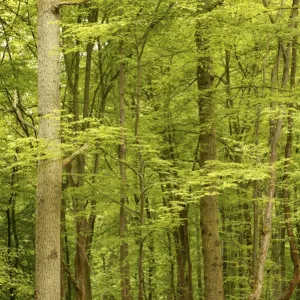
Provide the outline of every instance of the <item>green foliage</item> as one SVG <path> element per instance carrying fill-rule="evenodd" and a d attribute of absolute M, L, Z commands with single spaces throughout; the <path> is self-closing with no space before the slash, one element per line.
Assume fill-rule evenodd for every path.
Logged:
<path fill-rule="evenodd" d="M 289 239 L 284 233 L 283 188 L 290 192 L 291 222 L 295 236 L 299 235 L 299 141 L 298 74 L 296 88 L 281 88 L 284 59 L 280 56 L 276 78 L 271 81 L 279 43 L 286 48 L 299 30 L 290 26 L 291 1 L 271 1 L 266 9 L 260 1 L 227 0 L 206 13 L 197 13 L 197 2 L 188 0 L 172 1 L 95 1 L 76 7 L 65 7 L 61 12 L 61 89 L 62 109 L 61 130 L 62 146 L 60 154 L 45 150 L 49 144 L 38 140 L 36 129 L 38 124 L 36 74 L 36 9 L 34 1 L 16 1 L 4 0 L 0 5 L 1 66 L 0 71 L 0 175 L 1 193 L 0 214 L 0 265 L 0 298 L 6 300 L 12 291 L 17 299 L 32 299 L 34 271 L 34 208 L 36 189 L 37 162 L 41 159 L 57 157 L 68 158 L 85 144 L 89 147 L 63 169 L 63 200 L 62 238 L 63 259 L 71 274 L 65 276 L 66 290 L 69 277 L 75 274 L 76 247 L 80 234 L 76 226 L 79 219 L 87 220 L 95 213 L 95 228 L 83 234 L 93 235 L 92 248 L 88 251 L 93 299 L 120 299 L 119 252 L 120 242 L 119 229 L 120 189 L 126 192 L 128 219 L 126 241 L 129 247 L 130 280 L 133 300 L 138 298 L 138 249 L 143 239 L 143 265 L 145 294 L 152 292 L 153 299 L 167 299 L 178 296 L 177 286 L 176 232 L 189 220 L 189 241 L 195 299 L 203 297 L 203 269 L 199 212 L 199 200 L 208 195 L 218 195 L 220 210 L 220 231 L 223 245 L 224 273 L 226 299 L 247 299 L 253 280 L 254 227 L 257 223 L 260 235 L 263 210 L 270 180 L 269 147 L 270 120 L 283 119 L 284 125 L 278 148 L 276 191 L 273 216 L 273 241 L 266 265 L 262 299 L 272 299 L 283 291 L 292 276 L 293 267 L 289 255 Z M 207 162 L 204 167 L 199 167 L 199 151 L 198 138 L 211 124 L 215 124 L 217 143 L 217 160 Z M 205 91 L 198 91 L 196 73 L 199 59 L 211 57 L 213 78 L 213 88 Z M 126 78 L 125 91 L 126 115 L 125 128 L 119 127 L 119 65 L 125 63 Z M 209 100 L 216 103 L 215 119 L 200 125 L 198 108 L 199 95 L 210 96 Z M 287 118 L 290 111 L 294 119 L 292 156 L 289 160 L 289 179 L 285 181 L 285 145 L 288 132 Z M 87 45 L 93 43 L 90 78 L 88 118 L 83 112 L 87 78 Z M 200 22 L 205 43 L 204 51 L 197 51 L 195 36 L 196 25 Z M 122 143 L 120 133 L 123 129 L 126 139 L 126 160 L 120 161 L 118 152 Z M 141 198 L 145 195 L 144 224 L 140 224 L 140 211 Z M 139 137 L 135 133 L 138 97 L 140 98 L 139 117 Z M 126 167 L 126 182 L 121 181 L 120 164 Z M 83 157 L 84 165 L 82 173 L 78 172 L 78 157 Z M 258 208 L 259 221 L 254 221 L 254 205 Z M 91 21 L 91 13 L 97 9 L 97 21 Z M 70 299 L 74 299 L 75 289 L 70 280 L 71 290 Z M 187 218 L 181 216 L 187 206 L 189 210 Z M 142 195 L 140 187 L 141 179 L 145 187 Z M 269 16 L 277 20 L 273 24 Z M 123 44 L 122 56 L 119 48 Z"/>

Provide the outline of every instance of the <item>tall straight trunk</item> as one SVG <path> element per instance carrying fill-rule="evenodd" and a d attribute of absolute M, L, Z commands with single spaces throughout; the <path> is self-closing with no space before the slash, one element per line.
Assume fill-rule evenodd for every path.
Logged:
<path fill-rule="evenodd" d="M 124 163 L 122 163 L 126 161 L 126 150 L 125 131 L 124 133 L 125 127 L 125 63 L 122 61 L 119 68 L 119 92 L 120 114 L 120 143 L 119 147 L 120 171 L 121 180 L 120 199 L 120 253 L 120 265 L 121 287 L 121 300 L 130 300 L 130 287 L 129 266 L 129 262 L 127 261 L 128 251 L 128 244 L 126 240 L 127 232 L 127 211 L 125 207 L 127 203 L 126 184 L 127 179 L 126 172 L 126 167 Z M 122 59 L 123 57 L 123 45 L 121 41 L 120 52 Z"/>
<path fill-rule="evenodd" d="M 200 218 L 199 214 L 200 210 L 199 211 L 199 206 L 196 206 L 195 209 L 195 218 L 196 238 L 196 255 L 197 261 L 196 266 L 197 276 L 198 300 L 202 300 L 203 298 L 203 284 L 202 273 L 201 258 L 202 260 L 201 253 L 201 235 L 199 226 L 200 222 Z"/>
<path fill-rule="evenodd" d="M 260 194 L 260 183 L 257 179 L 254 183 L 253 194 L 253 235 L 252 256 L 251 277 L 254 279 L 257 275 L 257 268 L 258 246 L 259 240 L 258 242 L 259 234 L 259 206 L 257 198 L 259 198 Z M 260 106 L 258 106 L 257 111 L 256 117 L 255 132 L 255 145 L 258 145 L 259 141 L 260 123 L 260 114 L 261 116 Z"/>
<path fill-rule="evenodd" d="M 288 286 L 281 296 L 277 299 L 282 300 L 287 300 L 291 298 L 296 288 L 300 282 L 300 264 L 299 253 L 296 238 L 294 234 L 291 218 L 290 196 L 289 185 L 289 175 L 290 161 L 292 149 L 293 133 L 292 134 L 293 127 L 292 106 L 290 105 L 288 114 L 288 130 L 286 143 L 285 150 L 284 175 L 283 179 L 285 186 L 283 191 L 284 207 L 284 212 L 285 222 L 287 234 L 289 238 L 290 250 L 290 254 L 292 262 L 294 267 L 293 276 Z"/>
<path fill-rule="evenodd" d="M 70 253 L 67 228 L 66 223 L 66 201 L 65 197 L 63 197 L 62 202 L 61 223 L 61 230 L 63 234 L 63 236 L 61 240 L 62 245 L 61 250 L 62 248 L 62 264 L 65 264 L 66 268 L 70 269 Z M 73 299 L 72 298 L 72 285 L 71 280 L 69 276 L 66 276 L 65 268 L 63 266 L 62 268 L 62 292 L 61 290 L 62 299 L 69 300 Z"/>
<path fill-rule="evenodd" d="M 196 204 L 194 207 L 194 226 L 196 233 L 196 265 L 195 263 L 197 278 L 197 298 L 200 300 L 203 298 L 202 270 L 201 261 L 201 242 L 200 225 L 199 227 L 200 221 L 200 212 L 199 205 Z M 190 255 L 190 251 L 189 250 L 188 257 L 188 273 L 189 279 L 190 291 L 192 291 L 190 298 L 194 300 L 194 295 L 192 282 L 192 264 Z M 194 154 L 194 160 L 192 168 L 192 171 L 195 171 L 196 167 L 197 166 L 199 161 L 200 137 L 198 137 L 198 139 Z M 190 193 L 192 190 L 190 187 L 189 189 Z"/>
<path fill-rule="evenodd" d="M 7 257 L 9 268 L 9 276 L 12 283 L 13 281 L 18 264 L 18 251 L 17 242 L 18 240 L 14 233 L 15 221 L 16 221 L 14 217 L 15 203 L 16 192 L 13 191 L 13 186 L 15 183 L 15 173 L 17 172 L 17 168 L 13 167 L 11 178 L 11 185 L 12 191 L 8 203 L 8 207 L 6 211 L 7 221 Z M 9 288 L 9 294 L 10 300 L 15 300 L 17 296 L 17 291 L 15 285 L 11 284 Z M 15 247 L 13 244 L 15 241 Z"/>
<path fill-rule="evenodd" d="M 92 299 L 92 293 L 90 273 L 90 252 L 94 230 L 95 216 L 95 198 L 91 199 L 87 207 L 85 200 L 82 196 L 74 196 L 73 201 L 76 217 L 76 249 L 74 262 L 75 268 L 75 274 L 73 282 L 76 293 L 76 300 L 88 300 Z M 86 130 L 89 125 L 88 121 L 84 122 L 81 129 L 77 121 L 80 121 L 80 114 L 79 91 L 80 53 L 78 50 L 72 58 L 72 63 L 68 60 L 68 56 L 65 55 L 66 70 L 69 88 L 72 94 L 72 100 L 70 106 L 74 115 L 74 131 Z M 90 95 L 91 81 L 92 63 L 93 43 L 89 42 L 86 47 L 85 72 L 84 85 L 83 100 L 82 119 L 88 119 L 90 111 Z M 84 184 L 86 154 L 79 153 L 70 163 L 67 170 L 69 174 L 68 178 L 70 187 L 81 188 Z M 89 23 L 97 22 L 98 13 L 98 9 L 93 9 L 88 16 Z M 90 212 L 89 217 L 83 216 L 82 212 L 86 211 L 90 206 Z M 98 159 L 95 160 L 94 172 L 97 171 Z M 78 16 L 77 23 L 81 23 L 81 16 Z M 79 45 L 79 41 L 76 39 L 76 45 Z"/>
<path fill-rule="evenodd" d="M 202 238 L 202 245 L 204 268 L 204 295 L 205 299 L 224 299 L 224 295 L 222 271 L 222 254 L 221 243 L 219 233 L 219 215 L 217 197 L 213 192 L 213 185 L 210 191 L 210 195 L 204 196 L 200 201 L 200 223 Z M 200 163 L 200 167 L 205 167 L 205 165 L 208 161 L 216 159 L 216 138 L 213 125 L 210 125 L 210 130 L 202 133 L 201 136 Z M 208 124 L 210 121 L 211 113 L 214 113 L 214 106 L 212 105 L 213 99 L 209 99 L 209 103 L 207 103 L 206 99 L 201 99 L 199 102 L 199 106 L 200 124 Z"/>
<path fill-rule="evenodd" d="M 142 70 L 141 59 L 142 57 L 137 50 L 137 89 L 136 98 L 135 121 L 135 142 L 138 147 L 139 181 L 139 198 L 140 210 L 139 223 L 140 227 L 139 238 L 139 248 L 138 271 L 138 299 L 141 300 L 143 299 L 143 285 L 144 281 L 143 262 L 143 249 L 144 247 L 143 230 L 142 230 L 144 223 L 145 197 L 146 197 L 145 193 L 144 182 L 144 164 L 140 144 L 140 115 L 141 81 L 141 74 Z"/>
<path fill-rule="evenodd" d="M 155 275 L 156 271 L 155 258 L 155 252 L 154 239 L 152 235 L 151 234 L 150 240 L 148 246 L 149 253 L 148 274 L 148 300 L 152 300 L 155 299 L 157 293 L 156 293 L 154 284 L 153 279 Z M 146 212 L 147 218 L 151 223 L 152 217 L 152 216 L 150 208 L 150 204 L 147 197 L 146 197 L 145 201 L 146 207 Z"/>
<path fill-rule="evenodd" d="M 77 205 L 76 228 L 77 238 L 75 260 L 75 279 L 79 287 L 76 291 L 76 300 L 92 300 L 92 295 L 90 261 L 90 252 L 94 229 L 95 215 L 94 211 L 95 205 L 95 200 L 91 199 L 91 209 L 89 218 L 80 214 L 87 209 L 86 208 L 85 199 L 78 197 L 76 205 Z M 82 118 L 86 120 L 89 116 L 90 106 L 91 74 L 92 68 L 92 56 L 94 44 L 95 43 L 89 42 L 86 47 L 85 75 L 84 84 L 83 107 Z M 85 167 L 86 155 L 82 154 L 77 157 L 78 179 L 78 187 L 83 186 L 84 185 Z M 90 23 L 96 22 L 98 17 L 98 9 L 93 9 L 88 18 Z M 83 131 L 87 129 L 89 125 L 88 121 L 83 123 L 82 129 Z M 79 65 L 76 65 L 76 77 L 77 75 Z M 77 101 L 76 106 L 78 112 L 78 103 Z M 77 63 L 79 59 L 75 59 Z M 78 98 L 78 92 L 76 94 Z"/>
<path fill-rule="evenodd" d="M 223 267 L 221 243 L 219 232 L 219 213 L 217 197 L 214 193 L 214 185 L 207 186 L 208 194 L 203 197 L 200 201 L 200 223 L 202 238 L 202 245 L 204 268 L 204 299 L 216 299 L 220 300 L 224 299 L 224 294 L 222 268 Z M 201 56 L 198 60 L 197 75 L 197 81 L 199 94 L 198 97 L 199 119 L 201 127 L 199 136 L 200 146 L 200 155 L 199 162 L 200 168 L 205 168 L 206 164 L 211 161 L 216 160 L 216 144 L 215 121 L 215 113 L 216 105 L 213 93 L 209 90 L 213 87 L 212 62 L 211 57 L 203 57 L 200 53 L 208 50 L 207 40 L 204 37 L 205 34 L 200 22 L 198 22 L 195 35 L 198 52 Z M 209 2 L 198 1 L 198 5 L 197 9 L 199 14 L 207 12 L 209 8 Z"/>
<path fill-rule="evenodd" d="M 166 288 L 165 297 L 169 300 L 174 300 L 177 298 L 175 286 L 175 268 L 173 260 L 174 255 L 173 251 L 172 242 L 172 236 L 170 231 L 171 230 L 167 228 L 166 232 L 167 236 L 167 245 L 169 258 L 170 262 L 170 266 L 168 274 L 169 282 L 169 287 Z M 168 204 L 167 201 L 165 197 L 163 197 L 163 203 L 164 207 L 168 208 Z M 165 190 L 162 186 L 162 191 L 165 192 Z"/>
<path fill-rule="evenodd" d="M 139 249 L 138 270 L 138 299 L 141 300 L 143 299 L 144 287 L 143 288 L 144 280 L 143 264 L 144 254 L 144 244 L 143 231 L 144 219 L 145 201 L 146 197 L 145 193 L 144 172 L 144 163 L 141 150 L 140 141 L 140 111 L 141 93 L 142 59 L 144 51 L 148 38 L 150 31 L 155 25 L 152 21 L 146 30 L 143 36 L 143 40 L 140 49 L 137 43 L 137 84 L 136 97 L 135 120 L 135 142 L 138 147 L 139 179 L 139 189 L 140 219 L 139 225 L 140 225 Z M 155 10 L 153 15 L 155 16 L 161 4 L 162 0 L 158 0 Z"/>
<path fill-rule="evenodd" d="M 38 0 L 38 111 L 40 119 L 38 136 L 41 153 L 38 164 L 37 196 L 36 211 L 36 242 L 35 299 L 40 300 L 60 300 L 61 294 L 61 264 L 60 231 L 61 198 L 62 166 L 60 145 L 61 143 L 59 134 L 60 128 L 60 79 L 59 50 L 59 24 L 58 11 L 54 8 L 58 4 L 56 0 Z"/>
<path fill-rule="evenodd" d="M 162 188 L 163 192 L 167 192 L 168 196 L 166 202 L 166 198 L 164 198 L 164 205 L 168 205 L 172 210 L 173 202 L 176 207 L 180 206 L 179 216 L 180 222 L 178 226 L 174 227 L 173 234 L 175 245 L 177 268 L 177 288 L 176 299 L 184 300 L 188 300 L 193 299 L 192 272 L 192 263 L 190 257 L 189 231 L 188 208 L 188 204 L 184 203 L 183 199 L 179 196 L 174 194 L 174 191 L 179 189 L 179 186 L 176 184 L 167 183 L 165 187 Z M 169 159 L 175 167 L 176 161 L 175 152 L 173 146 L 173 137 L 170 133 L 166 135 L 165 140 L 169 147 L 163 152 L 164 159 Z M 174 178 L 178 177 L 176 171 L 172 171 Z M 175 207 L 175 213 L 178 214 L 178 209 Z M 170 129 L 171 125 L 166 127 Z M 161 178 L 165 177 L 161 174 Z"/>

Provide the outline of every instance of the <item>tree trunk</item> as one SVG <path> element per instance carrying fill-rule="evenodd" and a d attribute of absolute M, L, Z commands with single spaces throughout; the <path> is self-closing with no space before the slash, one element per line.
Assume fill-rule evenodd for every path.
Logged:
<path fill-rule="evenodd" d="M 94 229 L 94 223 L 95 219 L 94 212 L 94 199 L 91 200 L 91 210 L 89 218 L 80 214 L 86 210 L 86 198 L 78 197 L 77 209 L 79 214 L 76 218 L 76 228 L 77 238 L 75 260 L 75 280 L 80 288 L 76 290 L 76 300 L 92 300 L 92 293 L 90 273 L 90 251 Z M 86 48 L 86 53 L 85 75 L 84 86 L 83 109 L 82 115 L 83 119 L 87 119 L 89 117 L 90 107 L 91 72 L 92 64 L 92 56 L 94 44 L 95 43 L 89 42 Z M 85 162 L 86 158 L 84 154 L 77 156 L 78 172 L 79 177 L 78 180 L 78 187 L 83 186 L 84 185 L 85 169 Z M 90 23 L 96 22 L 98 17 L 98 9 L 93 9 L 88 18 Z M 87 129 L 89 125 L 88 121 L 83 123 L 82 129 L 83 131 Z M 78 101 L 76 105 L 78 106 Z"/>
<path fill-rule="evenodd" d="M 148 247 L 149 253 L 149 259 L 148 266 L 149 264 L 148 271 L 148 300 L 151 300 L 156 299 L 156 291 L 155 287 L 153 283 L 153 279 L 155 275 L 156 271 L 155 258 L 155 252 L 154 239 L 152 235 L 151 234 Z M 150 204 L 147 197 L 145 199 L 147 220 L 148 219 L 151 223 L 152 217 L 150 208 Z"/>
<path fill-rule="evenodd" d="M 138 150 L 138 162 L 139 168 L 138 166 L 139 174 L 139 200 L 140 208 L 139 223 L 140 227 L 139 232 L 139 248 L 138 271 L 138 299 L 143 300 L 143 296 L 144 286 L 143 288 L 144 280 L 143 262 L 144 258 L 144 246 L 143 229 L 144 221 L 145 199 L 146 195 L 145 194 L 144 171 L 144 163 L 141 151 L 140 140 L 140 111 L 141 89 L 141 83 L 142 69 L 141 60 L 142 56 L 140 56 L 137 50 L 137 90 L 136 97 L 135 120 L 135 142 L 137 146 Z"/>
<path fill-rule="evenodd" d="M 177 298 L 175 286 L 175 270 L 173 258 L 174 256 L 172 245 L 172 239 L 171 234 L 169 229 L 166 230 L 167 236 L 167 242 L 168 254 L 170 262 L 170 266 L 168 274 L 169 274 L 168 279 L 169 277 L 169 286 L 164 290 L 166 290 L 165 297 L 167 297 L 168 300 L 174 300 Z M 168 207 L 168 204 L 164 196 L 163 199 L 163 203 L 164 207 Z"/>
<path fill-rule="evenodd" d="M 59 51 L 59 16 L 56 7 L 58 1 L 52 0 L 38 0 L 38 111 L 40 119 L 38 136 L 39 140 L 40 154 L 38 165 L 37 198 L 36 209 L 36 258 L 35 299 L 48 300 L 60 300 L 61 294 L 61 269 L 60 228 L 62 165 L 60 149 L 60 80 Z"/>
<path fill-rule="evenodd" d="M 182 223 L 179 226 L 174 232 L 175 247 L 176 251 L 177 269 L 177 284 L 178 288 L 177 299 L 182 300 L 193 300 L 192 279 L 192 267 L 190 257 L 189 239 L 188 224 L 188 206 L 184 205 L 179 214 Z"/>
<path fill-rule="evenodd" d="M 125 187 L 127 179 L 126 172 L 126 167 L 124 163 L 122 163 L 126 161 L 126 149 L 125 132 L 124 134 L 125 126 L 125 66 L 124 62 L 121 62 L 119 72 L 119 90 L 120 112 L 120 138 L 121 144 L 119 145 L 120 173 L 121 178 L 120 201 L 120 240 L 120 264 L 121 286 L 121 300 L 130 300 L 130 287 L 129 268 L 129 264 L 127 260 L 128 252 L 128 244 L 126 240 L 127 230 L 127 211 L 125 207 L 127 203 L 126 187 Z M 123 59 L 123 45 L 121 44 L 120 48 L 120 52 Z"/>
<path fill-rule="evenodd" d="M 288 117 L 287 130 L 288 128 L 285 150 L 284 173 L 283 181 L 285 185 L 283 192 L 284 204 L 284 214 L 287 234 L 289 238 L 290 250 L 290 254 L 292 262 L 294 267 L 293 276 L 287 288 L 283 293 L 278 299 L 281 300 L 287 300 L 291 298 L 300 281 L 300 263 L 298 247 L 293 228 L 291 220 L 292 214 L 291 215 L 290 199 L 289 180 L 290 164 L 290 160 L 292 152 L 293 134 L 293 106 L 291 103 L 288 107 Z M 295 87 L 296 74 L 297 66 L 297 36 L 294 36 L 292 43 L 292 52 L 290 82 L 290 86 L 292 92 Z M 299 0 L 293 0 L 293 7 L 292 18 L 295 18 L 298 14 Z M 297 29 L 297 23 L 291 24 Z"/>
<path fill-rule="evenodd" d="M 274 125 L 271 126 L 270 135 L 270 159 L 269 161 L 270 177 L 267 195 L 268 199 L 265 205 L 263 225 L 261 237 L 261 241 L 260 254 L 258 260 L 257 275 L 254 281 L 253 289 L 251 295 L 249 296 L 249 300 L 258 300 L 261 294 L 264 274 L 264 268 L 268 252 L 271 236 L 272 222 L 273 202 L 275 193 L 276 173 L 276 168 L 275 164 L 277 157 L 277 147 L 281 132 L 282 126 L 282 120 L 283 119 L 279 118 Z"/>
<path fill-rule="evenodd" d="M 220 300 L 224 299 L 224 294 L 222 268 L 222 247 L 219 234 L 219 213 L 217 197 L 214 193 L 214 187 L 212 183 L 210 186 L 207 186 L 207 194 L 200 201 L 200 223 L 202 238 L 202 246 L 204 266 L 204 298 L 209 300 L 216 299 Z M 207 162 L 212 161 L 216 159 L 216 149 L 215 116 L 215 102 L 213 93 L 210 90 L 213 84 L 213 77 L 211 71 L 212 60 L 208 57 L 201 57 L 198 62 L 197 73 L 197 79 L 199 95 L 198 97 L 199 117 L 199 121 L 202 126 L 199 137 L 200 143 L 200 158 L 199 160 L 200 168 L 205 168 Z M 207 42 L 203 36 L 204 34 L 201 24 L 198 21 L 196 31 L 196 43 L 199 54 L 203 51 L 207 51 Z M 198 13 L 205 13 L 208 9 L 208 3 L 204 2 L 204 6 L 198 1 Z"/>

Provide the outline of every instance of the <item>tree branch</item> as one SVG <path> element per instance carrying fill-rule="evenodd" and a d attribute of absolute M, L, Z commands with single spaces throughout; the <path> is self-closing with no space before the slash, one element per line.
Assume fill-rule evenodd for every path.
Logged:
<path fill-rule="evenodd" d="M 73 5 L 80 5 L 85 4 L 90 0 L 76 0 L 78 1 L 74 0 L 76 1 L 62 1 L 57 4 L 53 6 L 52 11 L 56 13 L 63 7 Z"/>
<path fill-rule="evenodd" d="M 64 271 L 66 272 L 71 282 L 76 290 L 81 292 L 82 294 L 83 292 L 83 291 L 81 287 L 76 281 L 73 277 L 70 270 L 65 262 L 62 261 L 61 263 Z"/>
<path fill-rule="evenodd" d="M 64 167 L 65 167 L 70 163 L 79 155 L 87 149 L 88 149 L 88 144 L 84 144 L 81 148 L 72 154 L 68 157 L 63 160 L 62 165 Z"/>

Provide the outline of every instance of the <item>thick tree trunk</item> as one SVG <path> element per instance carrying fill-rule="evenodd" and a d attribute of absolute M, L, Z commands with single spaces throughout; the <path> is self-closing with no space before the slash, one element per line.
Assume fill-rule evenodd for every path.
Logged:
<path fill-rule="evenodd" d="M 200 222 L 202 237 L 204 268 L 204 280 L 205 290 L 204 294 L 206 299 L 223 299 L 224 297 L 222 270 L 222 256 L 221 243 L 219 235 L 219 213 L 217 199 L 216 195 L 213 195 L 214 186 L 211 186 L 210 191 L 211 195 L 207 195 L 202 198 L 200 202 Z M 207 128 L 201 129 L 200 142 L 200 166 L 204 167 L 207 162 L 216 159 L 216 136 L 213 121 L 215 108 L 213 98 L 208 93 L 206 98 L 199 97 L 199 110 L 200 124 L 205 124 Z M 211 78 L 202 67 L 198 67 L 198 83 L 199 91 L 203 93 L 202 89 L 210 86 L 211 82 L 210 83 L 206 81 L 207 79 L 211 80 Z"/>
<path fill-rule="evenodd" d="M 52 0 L 38 0 L 38 111 L 40 119 L 39 130 L 38 134 L 40 151 L 40 156 L 38 166 L 37 198 L 36 211 L 36 258 L 35 299 L 48 300 L 60 300 L 61 294 L 61 270 L 60 237 L 61 191 L 62 165 L 60 150 L 60 138 L 59 134 L 60 126 L 60 90 L 59 43 L 59 32 L 58 11 L 54 8 L 58 1 Z"/>
<path fill-rule="evenodd" d="M 222 247 L 219 234 L 219 213 L 217 197 L 214 193 L 213 183 L 211 186 L 207 186 L 207 195 L 200 200 L 200 223 L 202 238 L 202 246 L 204 266 L 204 299 L 216 299 L 220 300 L 224 299 L 223 277 L 222 272 L 223 263 L 222 258 Z M 213 84 L 213 77 L 211 71 L 211 59 L 208 57 L 199 58 L 197 70 L 197 79 L 199 95 L 198 97 L 199 115 L 199 119 L 201 127 L 199 136 L 200 144 L 200 156 L 199 163 L 201 168 L 205 168 L 207 162 L 212 161 L 216 159 L 216 149 L 215 116 L 215 102 L 213 93 L 209 90 Z M 199 53 L 207 50 L 207 42 L 203 36 L 204 32 L 199 22 L 196 29 L 196 43 Z M 208 11 L 208 3 L 204 2 L 204 7 L 199 1 L 198 12 L 201 13 Z"/>

